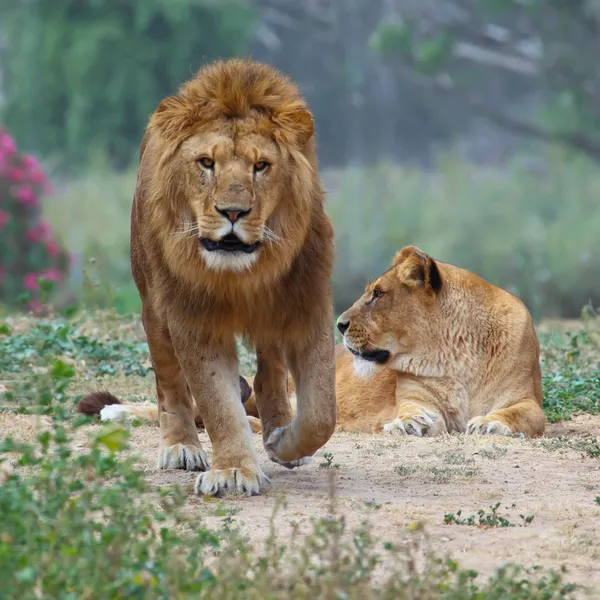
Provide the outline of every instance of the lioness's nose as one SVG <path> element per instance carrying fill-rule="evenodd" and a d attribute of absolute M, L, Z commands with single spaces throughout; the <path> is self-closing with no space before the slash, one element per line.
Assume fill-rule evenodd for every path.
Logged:
<path fill-rule="evenodd" d="M 349 326 L 350 322 L 349 320 L 345 320 L 342 315 L 338 320 L 337 323 L 337 327 L 341 334 L 344 335 L 347 330 Z"/>
<path fill-rule="evenodd" d="M 233 223 L 242 218 L 248 215 L 251 211 L 251 209 L 244 210 L 239 208 L 220 208 L 215 205 L 215 210 L 219 213 L 226 217 Z"/>

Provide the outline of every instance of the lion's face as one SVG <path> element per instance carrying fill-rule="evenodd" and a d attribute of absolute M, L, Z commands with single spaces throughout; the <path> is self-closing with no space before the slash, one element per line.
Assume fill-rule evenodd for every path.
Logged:
<path fill-rule="evenodd" d="M 148 151 L 142 158 L 151 179 L 151 202 L 156 208 L 151 215 L 156 232 L 170 230 L 172 237 L 162 240 L 164 253 L 171 266 L 191 279 L 202 270 L 213 271 L 212 281 L 242 281 L 249 278 L 220 277 L 223 272 L 281 273 L 288 268 L 302 246 L 307 233 L 313 203 L 321 198 L 312 138 L 314 130 L 312 115 L 293 84 L 268 66 L 236 60 L 205 67 L 174 96 L 163 99 L 152 117 L 148 129 Z"/>
<path fill-rule="evenodd" d="M 186 174 L 185 206 L 181 208 L 182 231 L 193 231 L 197 239 L 199 251 L 207 267 L 216 270 L 241 271 L 250 268 L 259 256 L 265 242 L 277 242 L 277 236 L 267 224 L 278 206 L 281 195 L 281 173 L 286 167 L 286 160 L 274 142 L 265 136 L 252 132 L 235 135 L 230 125 L 218 132 L 190 137 L 183 143 L 178 156 L 178 169 Z"/>
<path fill-rule="evenodd" d="M 417 352 L 422 352 L 434 345 L 439 319 L 439 305 L 437 298 L 442 283 L 438 267 L 433 260 L 416 248 L 409 246 L 398 253 L 391 269 L 368 285 L 363 295 L 346 311 L 338 318 L 338 328 L 343 335 L 346 348 L 356 357 L 355 363 L 358 373 L 371 373 L 376 366 L 388 364 L 393 367 L 401 362 L 415 357 Z"/>

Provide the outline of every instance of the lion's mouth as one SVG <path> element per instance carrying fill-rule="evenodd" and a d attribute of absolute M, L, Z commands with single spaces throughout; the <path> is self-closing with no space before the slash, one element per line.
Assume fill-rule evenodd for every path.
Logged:
<path fill-rule="evenodd" d="M 221 240 L 215 241 L 205 238 L 201 238 L 199 241 L 207 251 L 211 252 L 220 250 L 230 252 L 243 252 L 247 254 L 251 254 L 260 246 L 260 242 L 258 241 L 252 244 L 243 243 L 235 234 L 231 233 L 224 236 Z"/>
<path fill-rule="evenodd" d="M 386 350 L 378 349 L 367 351 L 364 350 L 358 351 L 346 344 L 346 348 L 354 355 L 362 359 L 370 362 L 374 362 L 380 364 L 384 364 L 388 360 L 390 356 L 390 352 Z"/>

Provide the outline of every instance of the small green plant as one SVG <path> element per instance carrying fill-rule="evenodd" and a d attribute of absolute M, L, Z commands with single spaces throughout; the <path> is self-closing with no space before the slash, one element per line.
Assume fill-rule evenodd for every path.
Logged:
<path fill-rule="evenodd" d="M 476 515 L 472 515 L 466 518 L 462 518 L 462 509 L 454 513 L 446 513 L 444 517 L 444 524 L 451 524 L 475 526 L 483 528 L 498 527 L 514 527 L 515 525 L 508 520 L 497 513 L 500 503 L 500 501 L 494 505 L 489 507 L 491 511 L 487 512 L 481 508 Z M 522 522 L 521 526 L 527 526 L 533 521 L 534 517 L 533 515 L 528 516 L 520 515 Z"/>
<path fill-rule="evenodd" d="M 334 458 L 333 454 L 325 451 L 323 455 L 324 461 L 319 464 L 319 468 L 326 469 L 336 469 L 340 468 L 340 464 L 334 464 L 333 462 Z"/>
<path fill-rule="evenodd" d="M 551 451 L 568 449 L 580 452 L 585 456 L 591 458 L 600 458 L 600 444 L 596 438 L 571 438 L 564 436 L 556 438 L 554 438 L 547 440 L 542 440 L 539 444 L 543 447 Z"/>

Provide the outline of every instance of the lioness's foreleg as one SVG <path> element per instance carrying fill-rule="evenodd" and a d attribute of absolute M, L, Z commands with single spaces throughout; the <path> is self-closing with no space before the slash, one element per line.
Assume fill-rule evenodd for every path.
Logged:
<path fill-rule="evenodd" d="M 209 469 L 208 458 L 199 441 L 194 419 L 195 407 L 173 346 L 167 324 L 161 321 L 148 306 L 143 306 L 142 319 L 147 338 L 152 363 L 155 374 L 156 381 L 161 442 L 158 459 L 158 467 L 201 471 Z"/>
<path fill-rule="evenodd" d="M 336 423 L 335 373 L 333 315 L 329 310 L 312 334 L 297 344 L 289 343 L 285 349 L 286 357 L 294 382 L 297 400 L 296 415 L 291 423 L 273 430 L 265 443 L 265 447 L 272 460 L 288 467 L 300 466 L 329 440 L 334 431 Z"/>
<path fill-rule="evenodd" d="M 522 433 L 529 437 L 536 437 L 542 435 L 545 429 L 545 418 L 538 401 L 534 399 L 521 399 L 504 408 L 493 411 L 483 416 L 476 416 L 467 423 L 467 434 L 490 434 L 509 435 L 513 433 Z"/>
<path fill-rule="evenodd" d="M 224 493 L 257 494 L 261 486 L 267 479 L 259 466 L 251 430 L 243 405 L 240 401 L 240 388 L 237 357 L 234 339 L 218 343 L 214 340 L 204 339 L 190 327 L 180 325 L 175 329 L 171 327 L 174 346 L 186 378 L 197 404 L 201 418 L 212 443 L 212 465 L 209 471 L 200 475 L 195 483 L 195 492 L 199 495 L 220 495 Z"/>
<path fill-rule="evenodd" d="M 433 436 L 446 433 L 448 429 L 444 415 L 440 408 L 440 402 L 435 392 L 429 389 L 416 380 L 409 378 L 398 376 L 396 387 L 396 398 L 395 417 L 391 422 L 384 425 L 384 432 L 389 434 L 425 436 Z"/>

